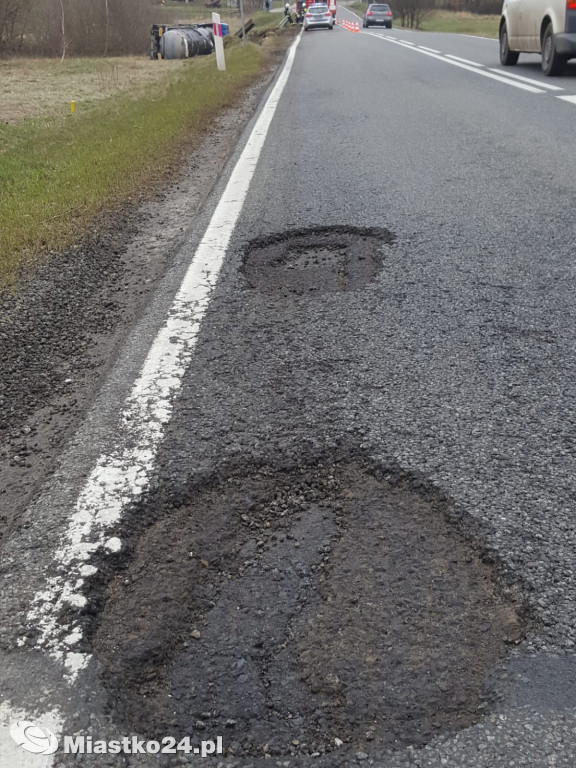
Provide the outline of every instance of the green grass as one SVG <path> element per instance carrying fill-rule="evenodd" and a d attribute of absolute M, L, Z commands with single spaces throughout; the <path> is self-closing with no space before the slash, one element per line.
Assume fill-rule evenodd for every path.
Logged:
<path fill-rule="evenodd" d="M 188 145 L 204 131 L 215 114 L 238 98 L 241 89 L 255 79 L 262 65 L 262 51 L 257 45 L 249 43 L 244 47 L 232 39 L 226 48 L 227 70 L 219 73 L 213 56 L 192 59 L 183 66 L 181 77 L 171 82 L 161 82 L 147 88 L 137 100 L 116 96 L 100 103 L 87 112 L 49 120 L 28 120 L 0 127 L 0 285 L 10 283 L 22 261 L 46 249 L 57 250 L 72 242 L 88 229 L 99 213 L 143 189 L 150 189 L 161 175 L 164 160 L 176 159 L 184 144 Z"/>
<path fill-rule="evenodd" d="M 424 16 L 420 26 L 421 31 L 454 33 L 498 38 L 499 16 L 483 15 L 461 12 L 454 12 L 443 10 L 432 10 Z M 364 13 L 368 4 L 360 2 L 355 2 L 347 6 L 361 17 Z M 399 14 L 395 13 L 394 25 L 400 27 L 400 19 Z M 394 13 L 394 3 L 390 2 L 390 5 Z"/>
<path fill-rule="evenodd" d="M 282 14 L 263 11 L 257 11 L 250 14 L 255 26 L 254 29 L 262 32 L 277 28 L 283 18 Z"/>
<path fill-rule="evenodd" d="M 435 10 L 425 17 L 422 22 L 420 27 L 423 31 L 456 33 L 486 37 L 498 38 L 498 30 L 500 17 L 495 15 L 483 15 L 460 12 L 454 12 L 439 10 Z"/>

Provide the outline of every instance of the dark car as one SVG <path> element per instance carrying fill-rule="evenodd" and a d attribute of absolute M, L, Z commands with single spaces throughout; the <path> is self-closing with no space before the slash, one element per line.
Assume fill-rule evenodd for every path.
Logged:
<path fill-rule="evenodd" d="M 389 5 L 387 4 L 369 4 L 363 18 L 363 27 L 365 28 L 378 25 L 384 26 L 388 28 L 392 28 L 393 15 Z"/>

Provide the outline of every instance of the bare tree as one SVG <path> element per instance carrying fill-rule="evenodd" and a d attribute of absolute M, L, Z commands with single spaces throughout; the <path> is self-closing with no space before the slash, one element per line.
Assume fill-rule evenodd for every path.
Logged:
<path fill-rule="evenodd" d="M 105 12 L 105 36 L 104 52 L 103 54 L 105 58 L 108 54 L 109 32 L 109 24 L 110 20 L 108 0 L 104 0 Z"/>
<path fill-rule="evenodd" d="M 426 15 L 434 6 L 434 0 L 395 0 L 394 7 L 396 14 L 400 16 L 401 26 L 419 29 L 422 21 Z"/>
<path fill-rule="evenodd" d="M 76 56 L 110 56 L 134 54 L 144 54 L 148 52 L 150 25 L 161 20 L 161 9 L 144 0 L 0 0 L 0 55 L 20 54 L 58 57 L 62 60 Z"/>
<path fill-rule="evenodd" d="M 23 38 L 30 11 L 30 0 L 0 0 L 0 54 L 13 53 L 23 44 Z"/>
<path fill-rule="evenodd" d="M 65 57 L 66 53 L 67 44 L 66 40 L 65 19 L 64 0 L 60 0 L 61 18 L 61 60 L 63 61 Z"/>

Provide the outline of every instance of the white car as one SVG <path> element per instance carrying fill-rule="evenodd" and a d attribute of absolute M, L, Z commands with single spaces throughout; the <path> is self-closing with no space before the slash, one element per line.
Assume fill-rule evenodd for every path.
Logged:
<path fill-rule="evenodd" d="M 320 4 L 316 3 L 308 6 L 304 19 L 304 30 L 306 31 L 310 29 L 324 27 L 332 30 L 334 27 L 334 17 L 326 4 Z"/>
<path fill-rule="evenodd" d="M 515 65 L 521 52 L 540 53 L 542 57 L 542 69 L 546 75 L 557 75 L 561 73 L 567 60 L 576 57 L 576 0 L 504 0 L 500 24 L 499 38 L 500 42 L 500 61 L 505 66 Z"/>

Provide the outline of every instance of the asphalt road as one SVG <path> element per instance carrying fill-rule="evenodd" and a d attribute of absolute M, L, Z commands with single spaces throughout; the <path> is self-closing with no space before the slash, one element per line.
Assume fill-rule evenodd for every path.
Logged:
<path fill-rule="evenodd" d="M 395 30 L 354 32 L 339 29 L 304 33 L 268 129 L 247 193 L 229 197 L 238 219 L 210 220 L 254 126 L 249 125 L 223 177 L 192 228 L 147 313 L 131 337 L 50 483 L 30 508 L 28 523 L 15 533 L 3 565 L 2 626 L 3 714 L 7 722 L 14 714 L 66 733 L 93 733 L 94 739 L 189 724 L 197 738 L 219 735 L 236 746 L 226 765 L 354 765 L 477 768 L 571 766 L 576 763 L 576 601 L 574 597 L 576 378 L 572 203 L 576 165 L 572 148 L 576 98 L 576 64 L 558 79 L 542 78 L 536 57 L 522 57 L 516 69 L 500 68 L 497 41 Z M 444 571 L 442 600 L 423 586 L 441 578 L 430 564 L 422 575 L 399 546 L 366 553 L 358 545 L 393 529 L 345 506 L 369 486 L 372 500 L 399 493 L 398 516 L 418 508 L 414 526 L 394 531 L 395 541 L 457 541 L 457 554 L 425 554 L 431 562 L 469 563 L 469 603 L 504 629 L 507 636 L 475 675 L 492 677 L 487 701 L 467 697 L 481 708 L 462 723 L 443 701 L 447 720 L 416 737 L 406 724 L 416 716 L 411 708 L 389 739 L 378 702 L 390 695 L 378 671 L 345 667 L 366 646 L 392 656 L 418 637 L 420 659 L 426 650 L 426 627 L 404 634 L 375 608 L 354 614 L 357 599 L 379 606 L 377 564 L 385 559 L 394 574 L 415 573 L 406 591 L 401 623 L 409 626 L 429 601 L 448 606 L 434 624 L 448 628 L 464 576 Z M 116 426 L 126 398 L 169 309 L 176 324 L 185 303 L 194 304 L 195 329 L 171 331 L 185 374 L 171 391 L 176 373 L 162 367 L 133 394 L 128 418 Z M 0 758 L 1 767 L 61 765 L 162 765 L 158 756 L 20 757 L 12 747 Z M 173 296 L 195 251 L 224 249 L 221 271 L 198 268 L 198 292 L 174 308 Z M 323 718 L 293 678 L 295 661 L 280 654 L 298 636 L 303 682 L 331 708 L 358 703 L 345 722 Z M 443 674 L 457 648 L 471 648 L 480 629 L 473 624 L 437 668 L 413 662 L 405 683 L 417 697 L 430 676 Z M 330 664 L 336 651 L 313 656 L 342 631 L 341 678 L 357 674 L 368 693 L 348 695 Z M 274 731 L 263 727 L 265 707 L 279 713 L 279 730 L 299 712 L 287 749 L 262 748 Z M 308 720 L 333 727 L 312 757 L 302 746 Z M 465 661 L 459 660 L 460 674 L 443 689 L 458 704 L 457 682 L 467 690 Z M 73 546 L 90 554 L 78 573 L 67 561 Z M 244 741 L 229 735 L 247 710 Z M 225 236 L 225 241 L 201 239 L 208 225 Z M 177 335 L 193 337 L 192 346 L 180 349 Z M 280 700 L 261 693 L 271 683 Z M 468 652 L 470 671 L 479 652 Z M 4 727 L 0 748 L 8 750 Z"/>

